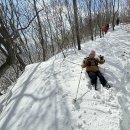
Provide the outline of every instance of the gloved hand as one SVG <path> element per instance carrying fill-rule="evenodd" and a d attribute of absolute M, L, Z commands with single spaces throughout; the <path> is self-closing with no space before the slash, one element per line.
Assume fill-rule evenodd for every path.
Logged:
<path fill-rule="evenodd" d="M 81 64 L 81 67 L 84 68 L 86 67 L 85 64 Z"/>
<path fill-rule="evenodd" d="M 100 60 L 104 60 L 104 56 L 101 55 L 99 56 Z"/>

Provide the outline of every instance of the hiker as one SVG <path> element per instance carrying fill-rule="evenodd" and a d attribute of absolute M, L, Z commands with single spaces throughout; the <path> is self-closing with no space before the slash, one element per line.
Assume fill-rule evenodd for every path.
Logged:
<path fill-rule="evenodd" d="M 118 17 L 116 20 L 116 25 L 118 26 L 120 21 Z"/>
<path fill-rule="evenodd" d="M 103 27 L 102 31 L 106 34 L 108 32 L 109 28 L 109 24 L 107 24 Z"/>
<path fill-rule="evenodd" d="M 97 88 L 97 77 L 98 77 L 103 87 L 110 88 L 110 86 L 107 82 L 103 75 L 102 74 L 99 69 L 98 64 L 103 64 L 105 62 L 104 57 L 100 55 L 99 58 L 95 58 L 95 54 L 96 55 L 94 50 L 92 50 L 89 55 L 88 57 L 84 58 L 83 62 L 81 66 L 82 68 L 86 68 L 86 71 L 91 81 L 91 86 L 92 84 L 95 88 L 95 90 L 99 90 Z"/>

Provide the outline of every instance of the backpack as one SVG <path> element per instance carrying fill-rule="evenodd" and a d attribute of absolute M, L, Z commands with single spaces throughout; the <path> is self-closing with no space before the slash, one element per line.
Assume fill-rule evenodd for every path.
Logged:
<path fill-rule="evenodd" d="M 97 66 L 98 64 L 97 58 L 96 60 L 94 57 L 94 59 L 87 57 L 86 59 L 85 57 L 84 64 L 87 64 L 87 66 Z"/>

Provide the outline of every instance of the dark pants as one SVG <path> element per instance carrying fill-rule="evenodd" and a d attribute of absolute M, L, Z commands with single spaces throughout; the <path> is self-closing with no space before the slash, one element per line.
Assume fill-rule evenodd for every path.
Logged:
<path fill-rule="evenodd" d="M 107 82 L 106 80 L 100 71 L 94 72 L 89 71 L 87 72 L 89 77 L 90 77 L 91 81 L 91 84 L 94 85 L 95 85 L 95 89 L 97 89 L 97 77 L 99 77 L 99 79 L 102 85 L 105 86 Z"/>

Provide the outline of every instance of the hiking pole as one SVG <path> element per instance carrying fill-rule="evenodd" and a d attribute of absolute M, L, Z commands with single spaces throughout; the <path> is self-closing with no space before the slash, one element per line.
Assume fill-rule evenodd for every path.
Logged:
<path fill-rule="evenodd" d="M 75 103 L 77 99 L 77 96 L 79 88 L 81 77 L 83 69 L 83 67 L 80 74 L 80 77 L 77 90 L 76 94 L 76 98 L 72 101 Z"/>

